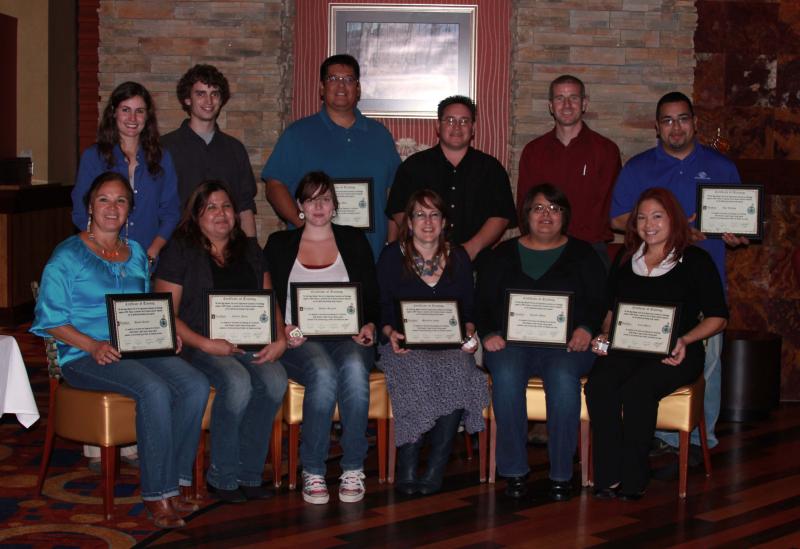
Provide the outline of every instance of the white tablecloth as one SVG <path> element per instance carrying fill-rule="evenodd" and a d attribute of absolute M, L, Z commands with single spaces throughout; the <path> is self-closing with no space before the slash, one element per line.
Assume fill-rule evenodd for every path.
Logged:
<path fill-rule="evenodd" d="M 0 335 L 0 417 L 6 413 L 16 414 L 18 421 L 27 428 L 39 419 L 39 414 L 30 385 L 27 373 L 17 342 L 13 337 Z"/>

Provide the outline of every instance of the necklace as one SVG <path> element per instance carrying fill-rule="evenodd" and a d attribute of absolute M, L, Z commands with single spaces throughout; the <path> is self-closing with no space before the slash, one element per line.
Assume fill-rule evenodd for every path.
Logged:
<path fill-rule="evenodd" d="M 101 245 L 96 239 L 93 233 L 89 231 L 88 237 L 99 249 L 102 258 L 109 259 L 119 257 L 121 248 L 124 242 L 117 236 L 115 247 L 109 251 Z"/>
<path fill-rule="evenodd" d="M 439 269 L 440 265 L 441 254 L 438 253 L 429 260 L 424 259 L 421 255 L 415 252 L 413 256 L 415 269 L 419 276 L 434 276 Z"/>

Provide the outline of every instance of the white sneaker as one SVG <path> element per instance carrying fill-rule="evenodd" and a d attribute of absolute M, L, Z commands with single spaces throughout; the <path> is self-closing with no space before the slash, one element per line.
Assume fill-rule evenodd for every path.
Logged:
<path fill-rule="evenodd" d="M 339 496 L 341 502 L 353 503 L 363 500 L 365 493 L 365 487 L 364 482 L 365 476 L 362 470 L 345 471 L 340 477 Z"/>
<path fill-rule="evenodd" d="M 302 492 L 304 501 L 313 504 L 326 504 L 329 500 L 329 495 L 324 476 L 302 472 L 303 484 L 303 488 Z"/>

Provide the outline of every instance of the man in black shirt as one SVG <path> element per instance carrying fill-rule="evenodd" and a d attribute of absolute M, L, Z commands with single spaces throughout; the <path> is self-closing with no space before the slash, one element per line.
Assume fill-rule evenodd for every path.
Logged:
<path fill-rule="evenodd" d="M 241 226 L 248 237 L 256 237 L 254 197 L 257 191 L 256 184 L 249 156 L 243 144 L 237 139 L 221 131 L 216 122 L 222 108 L 230 98 L 229 82 L 215 66 L 198 64 L 185 73 L 177 85 L 177 96 L 182 108 L 189 116 L 178 129 L 163 136 L 162 144 L 171 154 L 178 177 L 178 193 L 183 206 L 196 187 L 206 179 L 218 179 L 226 183 L 236 204 Z"/>
<path fill-rule="evenodd" d="M 430 149 L 412 155 L 399 166 L 387 203 L 386 214 L 402 226 L 406 203 L 414 192 L 421 189 L 430 189 L 440 194 L 445 203 L 448 226 L 448 239 L 463 246 L 473 261 L 485 250 L 498 241 L 506 229 L 517 218 L 507 171 L 497 159 L 469 146 L 474 134 L 476 105 L 469 97 L 452 95 L 439 103 L 437 128 L 438 144 Z"/>

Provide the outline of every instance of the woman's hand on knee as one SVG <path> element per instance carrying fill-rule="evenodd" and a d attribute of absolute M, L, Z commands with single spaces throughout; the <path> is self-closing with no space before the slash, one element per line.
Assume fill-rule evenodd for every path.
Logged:
<path fill-rule="evenodd" d="M 411 350 L 401 347 L 401 342 L 405 339 L 404 335 L 397 331 L 392 329 L 391 333 L 389 335 L 389 339 L 392 349 L 395 354 L 407 354 Z"/>
<path fill-rule="evenodd" d="M 229 356 L 235 354 L 241 354 L 245 352 L 237 347 L 239 346 L 224 339 L 207 339 L 202 349 L 205 352 L 211 355 L 220 356 Z"/>
<path fill-rule="evenodd" d="M 107 341 L 95 341 L 90 352 L 91 355 L 96 362 L 101 365 L 107 365 L 120 360 L 122 354 Z"/>
<path fill-rule="evenodd" d="M 485 350 L 492 352 L 503 350 L 506 346 L 506 342 L 503 337 L 497 334 L 493 334 L 486 337 L 483 341 L 483 345 Z"/>

